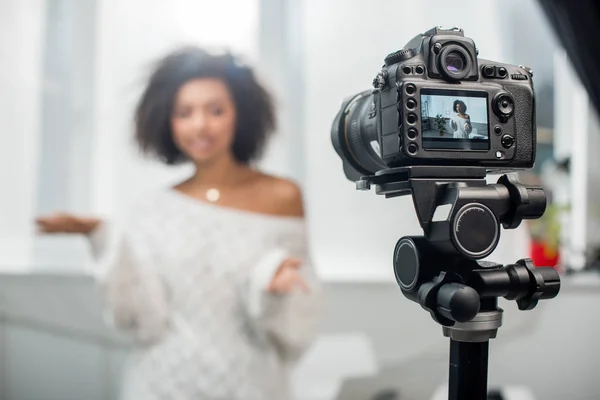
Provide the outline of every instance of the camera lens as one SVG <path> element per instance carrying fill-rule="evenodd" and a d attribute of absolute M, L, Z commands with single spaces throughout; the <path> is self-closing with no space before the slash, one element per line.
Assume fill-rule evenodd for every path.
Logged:
<path fill-rule="evenodd" d="M 447 70 L 452 73 L 457 73 L 461 72 L 464 68 L 466 63 L 464 56 L 456 51 L 450 51 L 446 56 L 444 62 Z"/>
<path fill-rule="evenodd" d="M 416 86 L 412 84 L 408 84 L 405 89 L 407 94 L 411 95 L 415 93 L 416 91 Z"/>
<path fill-rule="evenodd" d="M 408 145 L 407 149 L 409 154 L 414 155 L 416 154 L 418 150 L 418 146 L 416 144 L 412 143 Z"/>
<path fill-rule="evenodd" d="M 406 103 L 406 107 L 411 110 L 416 108 L 417 105 L 416 100 L 412 99 L 408 99 Z"/>
<path fill-rule="evenodd" d="M 356 181 L 361 175 L 371 175 L 387 166 L 380 157 L 379 150 L 372 144 L 378 141 L 376 123 L 377 119 L 371 117 L 374 106 L 373 94 L 369 90 L 355 95 L 345 100 L 332 125 L 331 134 L 332 143 L 337 153 L 343 160 L 344 170 L 348 178 Z"/>
<path fill-rule="evenodd" d="M 413 128 L 409 128 L 408 132 L 407 133 L 407 137 L 411 140 L 417 139 L 418 133 L 417 129 Z"/>
<path fill-rule="evenodd" d="M 412 113 L 407 116 L 407 122 L 410 124 L 415 124 L 417 122 L 418 118 L 416 114 Z"/>

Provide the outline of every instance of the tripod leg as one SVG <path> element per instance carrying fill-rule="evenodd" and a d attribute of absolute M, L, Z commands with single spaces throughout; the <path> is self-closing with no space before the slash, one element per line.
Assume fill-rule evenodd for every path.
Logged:
<path fill-rule="evenodd" d="M 489 341 L 481 342 L 460 342 L 451 339 L 450 344 L 449 394 L 449 400 L 487 400 L 487 395 L 488 350 L 489 345 Z"/>

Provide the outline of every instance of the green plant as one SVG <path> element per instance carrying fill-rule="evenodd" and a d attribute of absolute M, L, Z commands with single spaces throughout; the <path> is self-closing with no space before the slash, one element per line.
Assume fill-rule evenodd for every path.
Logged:
<path fill-rule="evenodd" d="M 565 205 L 548 204 L 543 216 L 538 219 L 529 221 L 529 230 L 532 240 L 543 243 L 547 252 L 554 254 L 559 251 L 561 231 L 561 224 L 560 217 L 562 213 L 569 210 L 571 206 Z"/>
<path fill-rule="evenodd" d="M 443 136 L 447 131 L 446 125 L 446 121 L 443 116 L 442 114 L 437 114 L 435 118 L 436 128 L 440 132 L 440 136 Z"/>

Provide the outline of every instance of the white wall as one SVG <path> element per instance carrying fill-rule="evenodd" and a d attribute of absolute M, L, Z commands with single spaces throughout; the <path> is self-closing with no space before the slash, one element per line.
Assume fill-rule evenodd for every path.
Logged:
<path fill-rule="evenodd" d="M 588 163 L 586 171 L 588 185 L 586 230 L 587 236 L 586 244 L 592 248 L 600 248 L 600 157 L 597 157 L 597 153 L 600 148 L 600 119 L 597 111 L 589 103 L 588 138 L 586 147 L 588 154 Z M 578 145 L 577 148 L 580 152 L 583 148 Z"/>
<path fill-rule="evenodd" d="M 318 267 L 324 277 L 339 279 L 393 279 L 391 258 L 396 241 L 403 235 L 418 235 L 422 234 L 410 197 L 386 199 L 371 192 L 357 192 L 351 182 L 346 181 L 341 169 L 341 162 L 333 150 L 330 139 L 330 126 L 343 98 L 370 87 L 371 81 L 382 65 L 385 55 L 400 48 L 415 35 L 437 25 L 462 27 L 467 35 L 474 39 L 480 51 L 480 57 L 502 61 L 503 53 L 501 42 L 503 24 L 499 19 L 474 17 L 496 15 L 498 11 L 494 2 L 468 1 L 456 7 L 454 3 L 430 0 L 418 2 L 343 0 L 332 1 L 304 0 L 304 20 L 305 77 L 306 145 L 306 187 L 308 211 L 311 225 L 311 244 Z M 504 232 L 499 249 L 489 258 L 501 262 L 512 262 L 527 255 L 526 232 L 520 230 Z"/>
<path fill-rule="evenodd" d="M 35 213 L 36 179 L 40 122 L 40 110 L 42 47 L 42 37 L 44 29 L 45 1 L 41 0 L 0 1 L 0 58 L 2 62 L 0 69 L 0 108 L 1 134 L 0 159 L 2 163 L 0 170 L 0 186 L 2 190 L 0 197 L 0 268 L 16 269 L 30 266 L 34 234 L 33 220 Z"/>
<path fill-rule="evenodd" d="M 565 267 L 577 270 L 583 269 L 592 249 L 600 245 L 600 186 L 600 159 L 596 156 L 600 146 L 600 125 L 597 112 L 591 105 L 586 89 L 581 83 L 564 51 L 560 49 L 555 56 L 555 83 L 556 87 L 555 108 L 562 111 L 555 114 L 555 155 L 557 159 L 571 158 L 571 165 L 569 185 L 555 187 L 557 204 L 570 205 L 570 210 L 563 215 L 561 257 Z"/>
<path fill-rule="evenodd" d="M 260 163 L 260 167 L 266 172 L 285 176 L 301 183 L 304 179 L 305 161 L 303 149 L 304 137 L 304 95 L 305 91 L 303 63 L 304 49 L 302 44 L 305 21 L 302 12 L 302 3 L 295 0 L 259 0 L 258 62 L 255 66 L 275 99 L 278 117 L 278 126 L 273 139 L 269 144 L 265 155 Z"/>
<path fill-rule="evenodd" d="M 65 210 L 75 213 L 88 211 L 91 143 L 93 129 L 94 79 L 95 49 L 93 45 L 96 27 L 95 0 L 85 0 L 74 2 L 63 0 L 47 0 L 44 21 L 41 77 L 44 89 L 38 100 L 41 110 L 39 117 L 38 156 L 35 163 L 37 186 L 34 211 L 39 215 Z M 36 268 L 53 269 L 79 268 L 88 256 L 88 249 L 82 237 L 71 235 L 40 235 L 35 238 L 33 264 Z"/>

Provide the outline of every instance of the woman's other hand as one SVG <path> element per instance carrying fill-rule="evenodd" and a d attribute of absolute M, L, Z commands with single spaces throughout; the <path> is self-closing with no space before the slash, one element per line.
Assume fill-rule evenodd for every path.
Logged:
<path fill-rule="evenodd" d="M 299 272 L 299 269 L 301 265 L 301 260 L 293 258 L 288 258 L 282 262 L 266 290 L 272 293 L 290 293 L 297 289 L 299 289 L 305 292 L 309 292 L 309 286 Z"/>
<path fill-rule="evenodd" d="M 471 133 L 472 131 L 472 126 L 470 122 L 466 122 L 464 128 L 466 129 L 464 129 L 466 133 Z"/>

